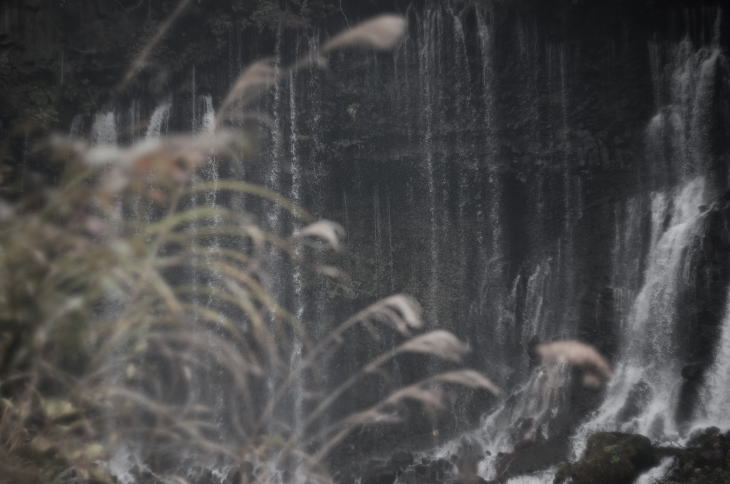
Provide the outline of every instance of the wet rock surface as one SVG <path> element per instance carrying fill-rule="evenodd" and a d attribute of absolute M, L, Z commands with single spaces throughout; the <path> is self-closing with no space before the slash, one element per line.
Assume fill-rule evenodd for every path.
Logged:
<path fill-rule="evenodd" d="M 584 455 L 576 462 L 559 465 L 554 481 L 555 484 L 624 484 L 634 482 L 637 478 L 660 464 L 666 458 L 673 458 L 666 474 L 657 484 L 730 484 L 730 432 L 723 433 L 715 427 L 699 430 L 690 438 L 685 447 L 657 446 L 643 435 L 615 432 L 598 432 L 589 437 Z M 566 438 L 563 443 L 551 440 L 518 443 L 512 452 L 499 454 L 495 462 L 497 479 L 488 481 L 477 475 L 474 445 L 461 445 L 457 453 L 449 459 L 423 457 L 404 451 L 397 452 L 387 459 L 371 462 L 362 475 L 362 484 L 504 484 L 512 478 L 527 475 L 549 468 L 566 455 L 568 442 Z"/>
<path fill-rule="evenodd" d="M 477 475 L 477 467 L 479 462 L 483 457 L 483 452 L 480 446 L 468 439 L 463 439 L 458 452 L 449 459 L 423 456 L 418 456 L 413 453 L 405 451 L 396 452 L 389 458 L 382 460 L 371 460 L 370 465 L 365 467 L 362 471 L 361 480 L 362 484 L 391 484 L 397 482 L 401 484 L 478 484 L 488 482 Z"/>
<path fill-rule="evenodd" d="M 567 482 L 575 484 L 621 484 L 633 482 L 641 473 L 658 464 L 659 460 L 649 439 L 643 436 L 616 432 L 599 432 L 589 437 L 586 450 L 583 456 L 578 462 L 563 464 L 560 468 L 555 479 L 556 484 Z"/>
<path fill-rule="evenodd" d="M 673 456 L 675 460 L 667 475 L 658 484 L 722 484 L 730 482 L 730 432 L 721 433 L 719 429 L 713 427 L 701 431 L 691 438 L 684 449 L 657 448 L 657 454 Z"/>
<path fill-rule="evenodd" d="M 555 483 L 590 484 L 615 484 L 632 482 L 642 474 L 660 463 L 660 459 L 674 458 L 666 474 L 657 484 L 724 484 L 730 482 L 730 432 L 723 433 L 714 427 L 698 431 L 687 443 L 685 447 L 671 447 L 653 446 L 649 439 L 640 435 L 609 432 L 599 432 L 589 437 L 587 450 L 578 462 L 562 464 L 556 474 Z"/>
<path fill-rule="evenodd" d="M 371 461 L 369 466 L 362 477 L 362 484 L 385 484 L 394 482 L 403 471 L 414 463 L 414 455 L 409 452 L 395 452 L 389 459 L 381 461 Z"/>
<path fill-rule="evenodd" d="M 552 439 L 525 440 L 517 444 L 512 452 L 498 454 L 496 461 L 496 472 L 498 479 L 492 482 L 498 483 L 506 481 L 510 478 L 531 473 L 548 468 L 563 459 L 567 452 L 568 438 L 556 438 Z"/>

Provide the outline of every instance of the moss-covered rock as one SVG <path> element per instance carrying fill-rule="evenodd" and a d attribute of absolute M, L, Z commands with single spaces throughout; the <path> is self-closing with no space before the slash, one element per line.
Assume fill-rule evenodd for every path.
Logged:
<path fill-rule="evenodd" d="M 633 482 L 642 472 L 658 464 L 658 459 L 650 440 L 644 436 L 614 432 L 600 432 L 592 435 L 588 440 L 586 450 L 583 456 L 578 462 L 563 464 L 556 475 L 555 483 L 571 482 L 575 484 L 621 484 Z"/>

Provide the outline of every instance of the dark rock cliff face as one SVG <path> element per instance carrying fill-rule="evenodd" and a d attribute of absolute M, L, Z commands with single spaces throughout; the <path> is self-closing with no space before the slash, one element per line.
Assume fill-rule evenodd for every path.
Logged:
<path fill-rule="evenodd" d="M 641 472 L 657 465 L 661 459 L 671 460 L 673 464 L 665 475 L 656 476 L 655 482 L 670 484 L 682 482 L 693 483 L 725 483 L 730 477 L 728 473 L 729 455 L 728 434 L 723 434 L 716 428 L 710 428 L 695 435 L 688 441 L 685 449 L 653 447 L 650 441 L 644 437 L 638 435 L 615 433 L 598 433 L 590 438 L 585 454 L 575 463 L 562 465 L 555 479 L 555 483 L 564 482 L 568 479 L 577 484 L 583 483 L 602 484 L 633 482 Z"/>
<path fill-rule="evenodd" d="M 652 241 L 652 192 L 667 191 L 693 176 L 706 176 L 709 195 L 701 229 L 688 249 L 687 276 L 676 298 L 678 329 L 673 337 L 684 380 L 677 419 L 688 421 L 718 338 L 730 272 L 727 199 L 730 123 L 727 62 L 717 60 L 701 112 L 702 134 L 686 152 L 703 161 L 676 160 L 675 146 L 680 127 L 651 139 L 648 123 L 673 100 L 669 81 L 683 40 L 692 52 L 705 46 L 728 47 L 728 12 L 717 9 L 721 2 L 589 1 L 309 1 L 194 1 L 172 28 L 139 77 L 122 92 L 114 91 L 134 55 L 174 7 L 175 1 L 61 2 L 16 0 L 0 6 L 0 138 L 7 197 L 28 170 L 44 172 L 43 162 L 28 157 L 28 138 L 51 129 L 67 131 L 76 116 L 88 132 L 94 112 L 115 110 L 123 143 L 145 130 L 126 119 L 130 104 L 137 100 L 148 115 L 160 100 L 172 95 L 171 130 L 189 130 L 194 123 L 200 94 L 210 94 L 216 106 L 243 66 L 262 56 L 277 55 L 283 65 L 305 54 L 317 41 L 362 18 L 383 11 L 404 13 L 410 21 L 410 36 L 393 54 L 347 53 L 332 58 L 329 71 L 303 71 L 263 98 L 258 108 L 271 115 L 271 134 L 263 135 L 261 159 L 247 161 L 246 176 L 291 194 L 293 166 L 299 162 L 306 181 L 298 202 L 320 215 L 344 223 L 352 252 L 344 264 L 353 278 L 354 294 L 335 294 L 330 313 L 343 316 L 365 302 L 398 291 L 413 293 L 422 301 L 432 324 L 449 327 L 475 348 L 471 363 L 509 389 L 525 381 L 533 366 L 527 351 L 529 342 L 570 337 L 590 342 L 615 361 L 622 355 L 622 321 L 643 282 Z M 578 420 L 601 401 L 603 395 L 567 385 L 558 437 L 565 440 Z M 482 395 L 457 405 L 452 425 L 466 426 L 493 403 Z M 409 379 L 419 375 L 420 364 L 406 361 L 398 367 L 399 377 Z M 353 348 L 351 354 L 363 359 L 378 348 Z M 333 379 L 349 370 L 347 361 L 333 366 Z M 281 168 L 272 178 L 272 159 Z"/>

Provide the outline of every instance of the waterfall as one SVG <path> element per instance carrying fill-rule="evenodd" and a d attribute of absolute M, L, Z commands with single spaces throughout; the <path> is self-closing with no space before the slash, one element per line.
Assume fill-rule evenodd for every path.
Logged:
<path fill-rule="evenodd" d="M 171 106 L 171 101 L 168 100 L 159 105 L 154 111 L 150 118 L 147 128 L 145 136 L 146 139 L 158 139 L 163 131 L 166 127 L 168 122 Z"/>
<path fill-rule="evenodd" d="M 196 68 L 194 65 L 191 70 L 191 130 L 194 131 L 198 128 L 197 123 L 197 114 L 196 77 Z"/>
<path fill-rule="evenodd" d="M 203 115 L 201 123 L 201 132 L 211 133 L 215 128 L 215 110 L 213 106 L 212 96 L 208 95 L 203 96 L 204 108 Z"/>
<path fill-rule="evenodd" d="M 478 282 L 478 291 L 470 309 L 470 316 L 478 320 L 493 319 L 497 321 L 496 330 L 481 328 L 482 335 L 477 334 L 476 341 L 499 352 L 495 344 L 488 345 L 491 336 L 496 344 L 505 340 L 506 336 L 504 319 L 506 314 L 511 314 L 505 307 L 507 295 L 500 290 L 506 282 L 502 279 L 505 260 L 502 223 L 503 197 L 503 188 L 499 170 L 497 135 L 495 71 L 494 70 L 494 38 L 493 27 L 490 22 L 490 11 L 481 5 L 476 11 L 477 32 L 480 60 L 482 116 L 480 133 L 485 146 L 483 158 L 474 162 L 474 168 L 478 174 L 477 179 L 482 186 L 478 194 L 475 208 L 477 224 L 476 238 L 477 242 L 476 259 L 477 270 L 474 276 Z"/>
<path fill-rule="evenodd" d="M 104 113 L 99 113 L 95 115 L 91 130 L 91 139 L 94 144 L 116 145 L 117 141 L 116 117 L 114 111 L 109 111 Z"/>
<path fill-rule="evenodd" d="M 469 262 L 469 212 L 471 179 L 478 173 L 477 157 L 473 155 L 472 134 L 476 129 L 477 117 L 474 108 L 474 99 L 472 87 L 472 75 L 469 63 L 469 55 L 463 21 L 460 14 L 449 3 L 447 10 L 451 18 L 453 34 L 451 41 L 454 49 L 454 65 L 455 81 L 453 85 L 453 94 L 455 102 L 454 119 L 465 127 L 457 132 L 447 160 L 454 174 L 450 177 L 455 180 L 449 187 L 449 193 L 445 193 L 444 199 L 450 196 L 454 201 L 450 202 L 456 209 L 456 215 L 444 214 L 444 220 L 451 221 L 451 227 L 445 227 L 445 233 L 456 233 L 455 237 L 445 239 L 445 243 L 459 248 L 449 256 L 449 251 L 445 251 L 446 264 L 453 264 L 459 268 L 449 286 L 452 295 L 450 298 L 457 307 L 450 308 L 451 317 L 463 326 L 468 313 L 469 280 L 467 274 Z"/>
<path fill-rule="evenodd" d="M 73 117 L 69 130 L 69 138 L 77 138 L 83 135 L 83 125 L 84 123 L 83 116 L 78 114 Z"/>
<path fill-rule="evenodd" d="M 567 366 L 563 365 L 548 366 L 538 365 L 529 372 L 529 378 L 516 389 L 492 411 L 483 416 L 477 428 L 441 446 L 433 452 L 433 457 L 448 458 L 458 454 L 465 441 L 482 448 L 483 459 L 478 463 L 479 476 L 488 480 L 496 478 L 496 460 L 500 452 L 509 452 L 519 443 L 549 438 L 553 432 L 553 420 L 565 404 L 567 396 L 565 392 L 569 374 Z M 498 332 L 518 331 L 519 347 L 527 348 L 533 337 L 546 338 L 551 330 L 545 326 L 547 305 L 545 297 L 548 293 L 554 261 L 549 257 L 536 264 L 531 274 L 524 278 L 518 275 L 509 294 L 505 299 L 502 310 L 506 313 L 500 323 L 504 325 Z M 525 306 L 521 311 L 522 328 L 517 327 L 517 300 L 524 301 Z M 518 287 L 525 285 L 525 293 L 523 297 L 518 296 Z"/>
<path fill-rule="evenodd" d="M 384 256 L 383 237 L 383 229 L 381 204 L 380 195 L 380 190 L 378 186 L 376 186 L 373 191 L 372 200 L 372 212 L 374 213 L 373 228 L 373 244 L 375 256 L 377 259 L 385 262 Z M 380 294 L 382 290 L 380 286 L 383 279 L 383 269 L 385 268 L 385 264 L 377 265 L 375 272 L 375 282 L 376 286 L 375 291 Z"/>
<path fill-rule="evenodd" d="M 138 474 L 147 473 L 154 475 L 144 460 L 145 442 L 122 441 L 109 443 L 110 457 L 107 467 L 111 475 L 122 484 L 136 484 Z M 116 118 L 113 112 L 95 115 L 91 136 L 94 141 L 113 144 L 118 144 L 116 124 Z M 171 100 L 167 100 L 157 106 L 148 120 L 145 140 L 152 141 L 159 139 L 166 129 L 172 104 Z M 135 221 L 150 223 L 150 202 L 139 194 L 131 199 L 131 213 Z M 129 110 L 129 130 L 131 143 L 135 141 L 141 122 L 139 100 L 132 100 Z M 126 368 L 117 368 L 114 378 L 118 378 L 120 383 L 125 379 Z M 122 206 L 116 203 L 115 209 L 117 216 L 121 221 Z M 110 360 L 116 355 L 109 355 Z"/>
<path fill-rule="evenodd" d="M 275 81 L 260 102 L 270 116 L 259 116 L 268 130 L 259 155 L 232 164 L 233 177 L 264 185 L 319 217 L 340 220 L 348 231 L 354 291 L 345 296 L 274 249 L 263 258 L 262 285 L 318 339 L 342 313 L 390 292 L 412 293 L 424 304 L 428 324 L 449 327 L 475 350 L 467 362 L 506 388 L 502 401 L 477 397 L 452 412 L 458 428 L 476 407 L 482 419 L 462 435 L 429 452 L 429 457 L 453 458 L 467 439 L 488 454 L 477 464 L 480 477 L 495 479 L 499 452 L 512 452 L 520 443 L 554 441 L 569 433 L 563 417 L 576 408 L 569 368 L 541 365 L 531 351 L 534 343 L 574 337 L 592 342 L 613 359 L 615 373 L 598 405 L 575 430 L 572 439 L 574 458 L 584 449 L 588 435 L 599 430 L 636 431 L 660 442 L 681 440 L 688 432 L 676 415 L 682 388 L 680 297 L 691 289 L 692 255 L 705 226 L 704 204 L 716 197 L 717 181 L 712 176 L 715 134 L 710 131 L 720 67 L 725 61 L 718 42 L 698 48 L 689 38 L 673 44 L 653 39 L 631 62 L 649 62 L 639 92 L 654 100 L 636 108 L 635 130 L 602 123 L 625 109 L 586 91 L 603 65 L 584 73 L 581 58 L 594 47 L 543 32 L 539 21 L 510 11 L 502 23 L 500 2 L 429 1 L 409 5 L 410 32 L 389 61 L 383 52 L 362 61 L 362 52 L 332 54 L 327 71 L 317 71 L 318 26 L 295 27 L 280 19 L 274 36 L 251 49 L 268 48 L 273 40 Z M 139 100 L 128 110 L 132 136 L 156 140 L 170 128 L 189 127 L 196 134 L 215 130 L 214 96 L 195 91 L 211 82 L 206 62 L 184 74 L 192 95 L 182 110 L 191 119 L 177 120 L 178 100 L 166 99 L 152 111 L 144 132 Z M 703 382 L 693 424 L 730 426 L 730 292 L 720 342 Z M 396 335 L 342 357 L 321 373 L 300 378 L 274 416 L 297 433 L 306 419 L 308 383 L 341 376 L 379 347 L 402 342 Z M 203 208 L 224 204 L 261 217 L 266 230 L 283 239 L 299 226 L 280 206 L 248 196 L 210 191 L 184 203 Z M 93 116 L 90 139 L 97 144 L 118 144 L 129 139 L 116 131 L 127 112 L 104 111 Z M 212 310 L 216 275 L 201 266 L 214 264 L 207 253 L 189 275 L 196 303 Z M 213 403 L 221 436 L 229 404 L 214 392 L 221 380 L 215 373 L 195 382 L 191 398 Z M 227 244 L 225 237 L 205 236 L 202 229 L 221 222 L 213 217 L 195 226 L 197 243 L 214 254 Z M 394 361 L 391 381 L 404 384 L 424 369 L 406 359 Z M 194 180 L 215 183 L 225 176 L 212 156 L 204 161 Z M 128 483 L 125 471 L 139 455 L 122 449 L 113 464 L 120 482 Z M 303 343 L 294 335 L 283 363 L 291 369 L 301 364 Z M 259 461 L 283 482 L 296 463 L 284 472 L 274 458 Z M 307 49 L 311 63 L 294 73 L 285 67 Z M 549 472 L 509 480 L 514 483 L 547 482 L 553 474 Z M 270 393 L 281 381 L 278 366 L 267 379 Z M 90 128 L 81 116 L 73 120 L 72 134 Z M 648 482 L 672 465 L 668 460 L 641 481 Z M 310 254 L 303 246 L 295 246 L 293 260 Z M 627 27 L 625 43 L 634 42 Z M 179 457 L 188 465 L 195 457 Z M 331 307 L 325 301 L 336 291 Z"/>
<path fill-rule="evenodd" d="M 634 484 L 655 484 L 665 477 L 671 469 L 675 463 L 675 459 L 672 457 L 666 457 L 661 460 L 659 465 L 649 470 L 637 478 Z"/>
<path fill-rule="evenodd" d="M 643 284 L 634 301 L 621 335 L 622 352 L 604 402 L 588 422 L 581 426 L 576 433 L 576 453 L 582 451 L 587 436 L 594 431 L 616 429 L 643 434 L 655 439 L 675 438 L 679 432 L 674 416 L 678 402 L 681 381 L 679 364 L 675 356 L 675 332 L 677 321 L 677 297 L 684 284 L 687 251 L 701 219 L 699 207 L 705 202 L 705 182 L 703 178 L 695 178 L 676 189 L 671 194 L 655 193 L 652 197 L 651 245 Z"/>
<path fill-rule="evenodd" d="M 484 6 L 462 9 L 454 2 L 427 2 L 422 12 L 410 7 L 409 13 L 413 20 L 411 32 L 394 54 L 393 71 L 395 105 L 389 108 L 389 115 L 397 119 L 407 143 L 414 146 L 413 178 L 410 187 L 415 189 L 415 204 L 409 208 L 410 216 L 423 221 L 418 228 L 423 249 L 410 266 L 420 284 L 415 290 L 424 304 L 429 321 L 470 334 L 476 345 L 492 349 L 497 342 L 488 325 L 479 326 L 486 320 L 496 319 L 503 294 L 502 270 L 504 263 L 502 184 L 498 155 L 493 49 L 494 36 L 490 9 Z M 478 43 L 470 50 L 469 30 L 472 20 L 476 21 Z M 417 77 L 408 69 L 417 69 Z"/>
<path fill-rule="evenodd" d="M 648 157 L 653 171 L 652 176 L 656 182 L 663 183 L 704 172 L 709 168 L 708 163 L 710 159 L 708 142 L 710 130 L 717 68 L 724 59 L 721 49 L 717 46 L 703 47 L 695 49 L 689 40 L 684 40 L 670 51 L 671 61 L 664 70 L 658 67 L 661 63 L 661 49 L 654 44 L 650 44 L 650 55 L 655 85 L 654 89 L 659 110 L 648 125 Z"/>
<path fill-rule="evenodd" d="M 216 284 L 221 277 L 217 271 L 210 269 L 213 265 L 215 256 L 218 255 L 221 244 L 218 235 L 213 235 L 205 238 L 201 244 L 207 249 L 203 257 L 203 265 L 206 269 L 205 285 L 207 290 L 205 300 L 198 302 L 207 308 L 213 308 L 215 291 L 219 288 Z M 200 176 L 204 180 L 213 184 L 212 189 L 204 193 L 203 200 L 196 200 L 198 204 L 203 204 L 208 207 L 215 208 L 218 204 L 218 192 L 217 188 L 220 176 L 217 162 L 214 156 L 209 156 L 202 167 Z M 215 112 L 211 95 L 202 95 L 203 109 L 199 130 L 204 133 L 212 133 L 215 123 Z M 217 419 L 216 424 L 220 427 L 224 419 L 225 403 L 223 399 L 224 392 L 218 392 L 214 402 L 214 407 L 217 413 Z M 211 391 L 216 392 L 223 384 L 223 373 L 216 375 L 211 375 L 212 379 L 206 387 Z M 216 215 L 209 221 L 209 226 L 213 228 L 222 224 L 220 216 Z M 196 287 L 201 281 L 195 281 Z M 211 331 L 222 331 L 216 328 Z M 211 339 L 210 346 L 214 344 Z"/>
<path fill-rule="evenodd" d="M 633 301 L 641 285 L 641 269 L 643 257 L 643 242 L 645 217 L 649 204 L 645 196 L 639 195 L 631 198 L 625 202 L 616 204 L 614 208 L 615 220 L 614 237 L 611 249 L 611 274 L 610 285 L 612 293 L 615 324 L 619 331 L 625 330 L 629 322 L 629 317 Z M 651 213 L 651 225 L 654 237 L 658 236 L 657 231 L 663 222 L 657 218 L 664 212 L 655 206 Z M 653 198 L 654 203 L 663 202 L 665 198 L 657 195 Z"/>
<path fill-rule="evenodd" d="M 479 463 L 479 475 L 487 480 L 496 478 L 496 458 L 500 452 L 511 452 L 518 443 L 549 437 L 550 420 L 554 418 L 559 410 L 566 403 L 564 390 L 568 375 L 567 366 L 538 367 L 532 374 L 528 381 L 495 411 L 486 417 L 480 425 L 479 439 L 488 456 Z"/>
<path fill-rule="evenodd" d="M 97 113 L 94 118 L 91 128 L 90 138 L 93 144 L 98 145 L 102 145 L 113 146 L 117 144 L 118 139 L 116 114 L 113 110 L 102 113 Z M 120 200 L 116 199 L 112 203 L 107 216 L 121 223 L 122 215 L 122 208 Z"/>
<path fill-rule="evenodd" d="M 296 81 L 294 73 L 290 71 L 288 80 L 289 92 L 289 121 L 290 125 L 289 140 L 289 150 L 291 173 L 291 185 L 289 199 L 299 206 L 303 206 L 303 176 L 298 147 L 298 119 Z M 296 261 L 293 269 L 291 282 L 293 295 L 292 300 L 293 312 L 299 322 L 304 321 L 305 309 L 304 284 L 302 269 Z M 294 392 L 293 427 L 295 432 L 299 431 L 301 423 L 304 419 L 303 410 L 305 386 L 303 378 L 298 378 Z M 301 340 L 295 336 L 290 357 L 290 369 L 294 369 L 301 363 L 303 347 Z M 301 247 L 296 247 L 295 252 L 296 257 L 302 257 Z"/>
<path fill-rule="evenodd" d="M 277 193 L 282 193 L 282 168 L 283 158 L 285 154 L 284 125 L 283 111 L 282 72 L 283 27 L 279 25 L 277 29 L 275 48 L 275 68 L 273 90 L 273 96 L 271 108 L 273 118 L 270 130 L 270 146 L 266 160 L 268 166 L 265 167 L 265 186 Z M 269 256 L 269 268 L 268 273 L 271 280 L 269 289 L 275 295 L 279 295 L 281 283 L 280 279 L 281 267 L 280 255 L 273 251 Z M 282 229 L 282 212 L 279 206 L 275 205 L 267 208 L 265 216 L 268 228 L 273 234 L 280 234 Z"/>
<path fill-rule="evenodd" d="M 507 484 L 542 484 L 549 483 L 553 482 L 555 472 L 552 470 L 548 470 L 546 471 L 538 472 L 530 475 L 514 477 L 505 482 Z"/>
<path fill-rule="evenodd" d="M 438 185 L 436 177 L 437 149 L 435 137 L 437 127 L 439 110 L 437 92 L 439 42 L 440 38 L 441 11 L 440 7 L 425 10 L 419 29 L 419 77 L 421 81 L 422 110 L 421 119 L 423 132 L 422 137 L 424 163 L 424 173 L 426 185 L 429 234 L 428 239 L 428 298 L 427 305 L 432 320 L 437 320 L 438 316 L 439 286 L 439 226 L 437 200 Z"/>
<path fill-rule="evenodd" d="M 730 430 L 730 289 L 726 301 L 726 306 L 719 340 L 713 362 L 707 371 L 704 384 L 701 390 L 701 403 L 696 413 L 693 427 L 717 426 L 724 430 Z"/>
<path fill-rule="evenodd" d="M 139 128 L 141 124 L 140 101 L 134 98 L 131 103 L 129 110 L 129 119 L 128 123 L 130 136 L 130 140 L 133 144 L 138 141 L 138 134 Z"/>
<path fill-rule="evenodd" d="M 677 357 L 678 296 L 689 283 L 687 261 L 693 240 L 703 227 L 702 208 L 712 194 L 705 176 L 709 168 L 709 147 L 705 141 L 714 83 L 714 70 L 720 54 L 716 48 L 694 49 L 686 39 L 671 50 L 666 69 L 662 68 L 661 49 L 650 43 L 650 55 L 658 113 L 649 122 L 646 133 L 647 158 L 652 168 L 652 186 L 661 187 L 676 179 L 682 182 L 672 188 L 655 190 L 650 196 L 651 229 L 641 284 L 628 311 L 625 302 L 638 277 L 630 272 L 640 258 L 638 253 L 640 225 L 638 214 L 642 205 L 635 200 L 626 203 L 624 227 L 617 227 L 614 245 L 612 282 L 616 288 L 615 311 L 618 316 L 620 348 L 614 375 L 602 404 L 575 433 L 573 452 L 577 457 L 583 449 L 587 435 L 598 430 L 619 430 L 640 433 L 657 440 L 677 440 L 684 432 L 676 418 L 682 382 L 680 362 Z"/>

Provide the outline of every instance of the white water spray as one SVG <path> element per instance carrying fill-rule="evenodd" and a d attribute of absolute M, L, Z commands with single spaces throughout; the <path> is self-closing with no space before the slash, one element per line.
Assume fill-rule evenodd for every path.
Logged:
<path fill-rule="evenodd" d="M 673 194 L 655 193 L 652 198 L 652 241 L 643 285 L 635 299 L 623 332 L 621 344 L 625 349 L 620 357 L 614 376 L 609 385 L 605 401 L 588 422 L 581 426 L 575 435 L 574 457 L 582 452 L 589 434 L 602 430 L 617 430 L 640 433 L 659 440 L 677 438 L 678 430 L 674 416 L 678 402 L 681 382 L 680 369 L 675 357 L 673 344 L 677 320 L 677 297 L 685 281 L 684 263 L 690 243 L 701 219 L 699 208 L 705 201 L 705 182 L 703 178 L 696 178 L 675 189 Z"/>

